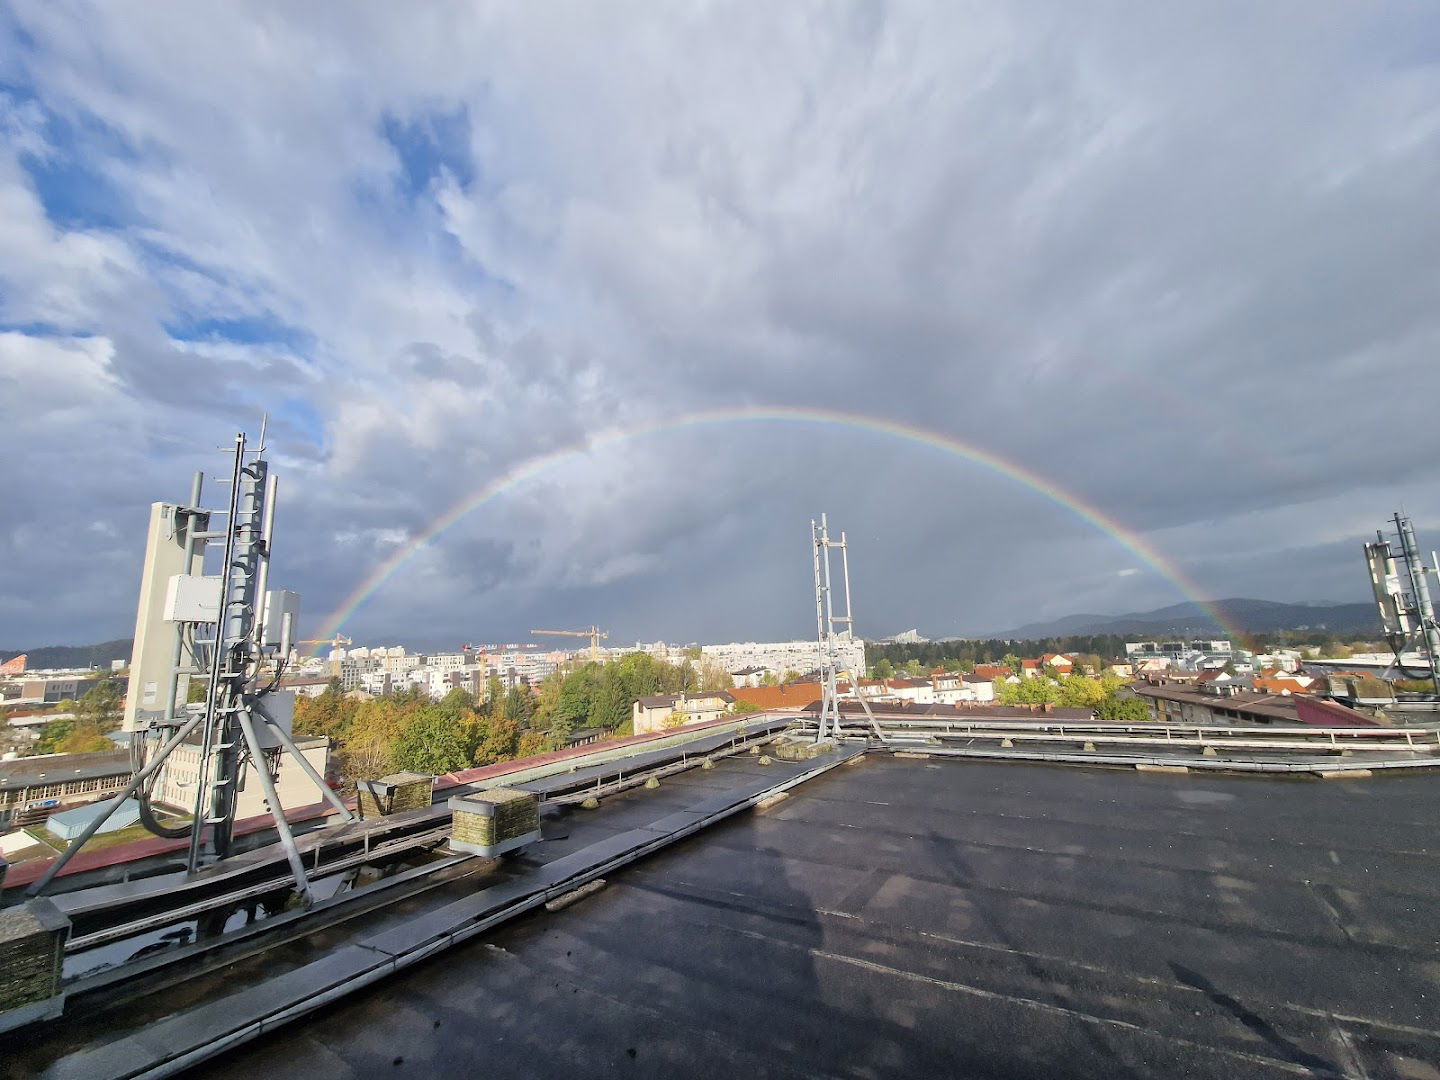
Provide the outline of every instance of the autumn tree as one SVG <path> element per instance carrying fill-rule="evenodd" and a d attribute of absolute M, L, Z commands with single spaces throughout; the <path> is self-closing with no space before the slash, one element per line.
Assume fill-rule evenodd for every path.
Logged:
<path fill-rule="evenodd" d="M 76 702 L 74 711 L 77 727 L 92 727 L 101 734 L 116 730 L 120 727 L 123 719 L 123 695 L 117 683 L 108 679 L 98 683 Z"/>

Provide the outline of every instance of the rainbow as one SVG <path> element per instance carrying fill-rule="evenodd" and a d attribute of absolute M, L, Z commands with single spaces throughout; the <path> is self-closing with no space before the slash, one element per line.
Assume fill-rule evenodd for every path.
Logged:
<path fill-rule="evenodd" d="M 351 617 L 415 555 L 462 519 L 496 498 L 576 458 L 629 440 L 696 427 L 743 423 L 778 423 L 836 426 L 884 435 L 958 456 L 1020 484 L 1077 515 L 1171 582 L 1187 599 L 1192 600 L 1232 637 L 1241 638 L 1241 631 L 1230 624 L 1219 609 L 1205 599 L 1199 586 L 1146 540 L 1096 506 L 1090 505 L 1035 471 L 941 432 L 857 413 L 809 407 L 742 407 L 693 412 L 649 423 L 601 432 L 583 441 L 528 459 L 510 468 L 474 492 L 464 496 L 386 558 L 347 595 L 336 611 L 327 618 L 317 636 L 323 641 L 333 638 Z"/>

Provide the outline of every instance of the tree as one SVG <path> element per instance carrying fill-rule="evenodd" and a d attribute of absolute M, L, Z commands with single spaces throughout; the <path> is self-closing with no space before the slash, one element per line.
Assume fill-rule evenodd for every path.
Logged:
<path fill-rule="evenodd" d="M 508 723 L 512 724 L 517 732 L 527 723 L 532 713 L 532 705 L 528 688 L 518 684 L 509 690 L 505 696 L 503 708 L 503 716 Z"/>
<path fill-rule="evenodd" d="M 608 671 L 592 700 L 588 719 L 591 726 L 614 730 L 631 720 L 631 706 L 634 699 L 630 698 L 621 686 L 618 678 L 610 677 Z"/>
<path fill-rule="evenodd" d="M 123 696 L 117 683 L 110 680 L 100 682 L 80 698 L 75 707 L 77 726 L 92 726 L 101 734 L 116 730 L 120 727 L 123 719 Z"/>
<path fill-rule="evenodd" d="M 893 677 L 895 673 L 895 669 L 893 663 L 887 658 L 881 658 L 871 667 L 871 677 L 880 680 L 887 680 Z"/>
<path fill-rule="evenodd" d="M 491 719 L 474 757 L 474 764 L 479 765 L 491 764 L 512 759 L 516 754 L 519 745 L 520 733 L 518 724 L 502 714 Z"/>
<path fill-rule="evenodd" d="M 1144 701 L 1134 696 L 1122 699 L 1112 698 L 1101 703 L 1096 710 L 1099 719 L 1111 722 L 1128 723 L 1139 723 L 1151 720 L 1150 711 Z"/>
<path fill-rule="evenodd" d="M 730 707 L 729 712 L 736 715 L 753 713 L 761 711 L 760 707 L 752 702 L 742 699 L 736 699 Z"/>
<path fill-rule="evenodd" d="M 553 737 L 548 737 L 543 733 L 535 731 L 522 733 L 518 740 L 517 757 L 524 758 L 547 752 L 556 749 L 564 749 L 563 745 L 555 744 Z"/>
<path fill-rule="evenodd" d="M 395 743 L 392 757 L 394 768 L 437 775 L 468 767 L 472 757 L 461 723 L 447 710 L 432 706 L 418 711 L 401 731 Z"/>
<path fill-rule="evenodd" d="M 733 688 L 734 681 L 727 668 L 716 660 L 706 658 L 700 662 L 699 671 L 698 685 L 692 688 L 704 692 L 712 692 L 727 691 Z"/>
<path fill-rule="evenodd" d="M 1003 705 L 1055 704 L 1060 695 L 1060 686 L 1048 677 L 1042 676 L 1030 679 L 1024 679 L 1016 683 L 997 683 L 997 703 Z"/>
<path fill-rule="evenodd" d="M 76 724 L 70 733 L 57 744 L 56 752 L 65 754 L 76 753 L 86 753 L 106 751 L 115 749 L 115 744 L 109 739 L 95 726 L 88 724 Z"/>
<path fill-rule="evenodd" d="M 65 718 L 51 721 L 43 727 L 37 745 L 37 750 L 42 754 L 50 754 L 60 752 L 59 748 L 60 744 L 70 737 L 75 729 L 75 721 L 71 718 Z"/>

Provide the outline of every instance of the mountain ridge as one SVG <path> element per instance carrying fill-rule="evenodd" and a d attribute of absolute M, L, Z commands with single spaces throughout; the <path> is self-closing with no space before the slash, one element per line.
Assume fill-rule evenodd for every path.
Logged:
<path fill-rule="evenodd" d="M 1111 616 L 1072 615 L 1026 624 L 992 636 L 999 639 L 1021 640 L 1080 635 L 1118 634 L 1149 638 L 1165 636 L 1198 636 L 1228 633 L 1199 603 L 1191 601 L 1143 612 L 1134 612 Z M 1246 632 L 1269 632 L 1304 629 L 1379 635 L 1378 617 L 1373 603 L 1288 603 L 1247 598 L 1228 598 L 1208 603 L 1230 624 Z"/>

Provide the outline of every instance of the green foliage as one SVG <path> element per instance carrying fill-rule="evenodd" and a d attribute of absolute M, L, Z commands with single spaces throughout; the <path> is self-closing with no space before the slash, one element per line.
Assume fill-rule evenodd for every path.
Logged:
<path fill-rule="evenodd" d="M 42 728 L 36 749 L 41 754 L 59 753 L 59 746 L 75 732 L 75 720 L 67 718 L 51 721 Z"/>
<path fill-rule="evenodd" d="M 392 759 L 395 768 L 439 775 L 468 767 L 473 759 L 472 727 L 442 703 L 417 710 L 396 739 Z"/>
<path fill-rule="evenodd" d="M 123 695 L 118 683 L 107 679 L 99 683 L 80 698 L 75 707 L 76 722 L 79 727 L 90 726 L 101 734 L 116 730 L 120 727 L 123 719 Z"/>
<path fill-rule="evenodd" d="M 1430 693 L 1435 689 L 1429 679 L 1421 680 L 1401 679 L 1395 681 L 1393 685 L 1396 692 L 1413 693 Z"/>
<path fill-rule="evenodd" d="M 640 696 L 698 690 L 705 681 L 723 678 L 728 690 L 729 674 L 684 662 L 672 666 L 643 653 L 632 653 L 608 665 L 589 661 L 551 675 L 535 691 L 523 684 L 507 691 L 498 679 L 490 680 L 483 705 L 478 705 L 470 694 L 457 688 L 433 704 L 419 688 L 407 688 L 389 696 L 365 701 L 347 699 L 333 686 L 319 696 L 296 699 L 295 732 L 332 739 L 336 747 L 337 767 L 348 787 L 357 779 L 374 778 L 402 769 L 439 774 L 564 747 L 571 732 L 582 727 L 601 727 L 616 734 L 632 734 L 632 704 Z M 72 727 L 55 728 L 54 743 L 72 734 Z"/>
<path fill-rule="evenodd" d="M 1098 718 L 1105 721 L 1129 723 L 1139 723 L 1151 720 L 1150 711 L 1145 702 L 1135 696 L 1121 699 L 1112 698 L 1101 703 L 1096 709 Z"/>
<path fill-rule="evenodd" d="M 736 715 L 753 713 L 761 711 L 761 707 L 758 705 L 746 700 L 736 700 L 730 707 L 729 712 Z"/>
<path fill-rule="evenodd" d="M 1117 695 L 1125 685 L 1124 680 L 1108 673 L 1096 678 L 1074 674 L 1055 677 L 1039 677 L 1024 679 L 1017 683 L 1002 683 L 997 685 L 997 703 L 1003 705 L 1023 705 L 1050 704 L 1062 707 L 1093 709 L 1098 713 L 1122 703 Z M 1136 702 L 1144 714 L 1135 718 L 1145 720 L 1148 716 L 1143 702 Z"/>

